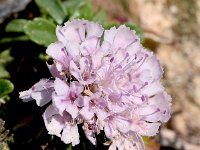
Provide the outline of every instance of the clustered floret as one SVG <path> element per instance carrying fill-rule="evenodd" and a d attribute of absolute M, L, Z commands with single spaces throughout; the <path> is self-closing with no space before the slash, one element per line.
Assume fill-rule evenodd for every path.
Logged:
<path fill-rule="evenodd" d="M 53 60 L 53 64 L 47 64 L 53 78 L 46 79 L 42 79 L 28 90 L 20 93 L 20 97 L 25 102 L 35 99 L 38 106 L 49 105 L 43 115 L 44 122 L 49 134 L 55 135 L 61 138 L 62 141 L 67 144 L 72 143 L 73 147 L 80 142 L 79 138 L 78 125 L 82 127 L 87 138 L 95 145 L 96 143 L 96 137 L 102 130 L 111 144 L 108 150 L 125 150 L 144 149 L 144 145 L 141 136 L 152 136 L 156 134 L 161 123 L 167 122 L 170 117 L 170 104 L 171 98 L 165 91 L 160 82 L 163 72 L 162 68 L 158 59 L 153 53 L 148 51 L 140 44 L 140 40 L 134 31 L 124 25 L 117 27 L 113 27 L 108 30 L 104 30 L 99 24 L 85 20 L 74 20 L 66 22 L 64 26 L 57 26 L 56 33 L 58 41 L 49 45 L 46 52 Z"/>

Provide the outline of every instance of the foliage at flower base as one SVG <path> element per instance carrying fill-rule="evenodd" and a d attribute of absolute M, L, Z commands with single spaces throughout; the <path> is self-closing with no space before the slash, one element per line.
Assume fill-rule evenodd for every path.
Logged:
<path fill-rule="evenodd" d="M 57 26 L 56 31 L 57 41 L 49 45 L 45 53 L 53 59 L 53 64 L 46 64 L 52 76 L 47 79 L 42 79 L 28 90 L 20 93 L 20 97 L 25 102 L 35 99 L 38 106 L 48 105 L 43 115 L 44 122 L 48 133 L 60 137 L 63 142 L 67 144 L 71 143 L 74 146 L 80 143 L 79 131 L 78 126 L 81 126 L 88 140 L 94 145 L 96 145 L 98 135 L 103 131 L 107 140 L 106 143 L 110 143 L 109 150 L 114 150 L 133 149 L 140 150 L 145 149 L 143 141 L 141 136 L 153 136 L 157 134 L 160 124 L 168 121 L 170 117 L 171 98 L 166 92 L 160 81 L 162 77 L 163 71 L 159 61 L 155 55 L 147 50 L 141 45 L 139 37 L 135 33 L 135 31 L 123 25 L 105 30 L 102 26 L 97 23 L 84 20 L 73 20 L 65 23 L 64 26 Z"/>

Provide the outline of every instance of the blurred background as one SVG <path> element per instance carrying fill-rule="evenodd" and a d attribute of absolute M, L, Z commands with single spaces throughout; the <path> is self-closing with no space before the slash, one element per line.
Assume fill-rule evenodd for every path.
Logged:
<path fill-rule="evenodd" d="M 168 92 L 172 97 L 172 116 L 169 122 L 162 126 L 158 136 L 148 140 L 147 145 L 148 150 L 166 149 L 185 150 L 200 150 L 200 0 L 94 0 L 90 1 L 84 0 L 70 0 L 62 1 L 66 16 L 62 12 L 58 12 L 62 17 L 60 19 L 44 8 L 44 5 L 38 0 L 0 0 L 0 78 L 10 81 L 14 88 L 1 96 L 0 116 L 5 122 L 5 128 L 11 131 L 8 134 L 5 129 L 0 129 L 0 141 L 2 150 L 8 149 L 9 146 L 11 150 L 20 149 L 66 149 L 59 140 L 48 135 L 44 127 L 41 115 L 45 108 L 39 108 L 33 103 L 22 103 L 18 98 L 18 92 L 27 89 L 41 78 L 50 77 L 45 62 L 45 47 L 55 39 L 42 39 L 40 42 L 36 37 L 31 37 L 27 25 L 25 29 L 21 29 L 25 22 L 25 20 L 12 24 L 9 23 L 14 19 L 19 19 L 34 20 L 35 17 L 41 17 L 49 20 L 55 24 L 60 24 L 69 19 L 76 18 L 84 18 L 96 21 L 107 26 L 118 24 L 132 23 L 134 29 L 138 30 L 139 36 L 143 37 L 143 45 L 157 54 L 164 68 L 164 77 L 162 81 Z M 2 85 L 0 81 L 0 93 Z M 57 4 L 52 7 L 58 7 Z M 0 127 L 3 126 L 0 122 Z"/>

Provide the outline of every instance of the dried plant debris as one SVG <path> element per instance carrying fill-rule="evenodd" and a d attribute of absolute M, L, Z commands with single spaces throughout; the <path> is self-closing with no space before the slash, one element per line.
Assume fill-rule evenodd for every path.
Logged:
<path fill-rule="evenodd" d="M 1 118 L 0 120 L 0 150 L 9 150 L 9 148 L 7 144 L 7 142 L 11 140 L 12 136 L 12 135 L 9 134 L 9 130 L 5 130 L 4 124 L 5 126 L 5 120 L 4 122 Z"/>

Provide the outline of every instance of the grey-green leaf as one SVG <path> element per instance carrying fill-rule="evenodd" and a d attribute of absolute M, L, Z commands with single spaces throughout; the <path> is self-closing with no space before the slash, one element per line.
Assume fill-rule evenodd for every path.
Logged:
<path fill-rule="evenodd" d="M 7 32 L 24 32 L 24 27 L 28 22 L 28 20 L 22 19 L 13 19 L 12 21 L 8 23 L 5 29 Z"/>
<path fill-rule="evenodd" d="M 62 5 L 64 9 L 64 11 L 68 13 L 68 15 L 72 18 L 71 16 L 77 11 L 78 11 L 78 9 L 82 6 L 86 4 L 86 0 L 66 0 L 68 1 L 63 1 L 62 4 L 64 5 Z M 80 15 L 79 12 L 78 14 Z"/>
<path fill-rule="evenodd" d="M 75 9 L 73 9 L 73 12 L 71 16 L 70 15 L 70 19 L 79 18 L 83 18 L 88 20 L 92 20 L 92 19 L 94 16 L 94 12 L 91 4 L 85 1 L 84 2 L 86 3 L 82 3 L 75 7 Z"/>
<path fill-rule="evenodd" d="M 5 79 L 0 79 L 0 97 L 2 97 L 9 94 L 14 90 L 14 86 L 9 80 Z"/>
<path fill-rule="evenodd" d="M 67 150 L 72 150 L 72 146 L 73 145 L 69 144 L 66 149 Z"/>
<path fill-rule="evenodd" d="M 28 41 L 29 39 L 30 38 L 26 35 L 20 35 L 22 36 L 12 37 L 6 37 L 1 39 L 0 42 L 1 43 L 15 42 L 18 41 Z"/>
<path fill-rule="evenodd" d="M 0 78 L 6 78 L 10 76 L 9 72 L 6 70 L 4 66 L 0 65 Z"/>
<path fill-rule="evenodd" d="M 3 51 L 0 53 L 0 65 L 5 65 L 13 60 L 13 58 L 10 54 L 10 49 L 7 49 Z"/>
<path fill-rule="evenodd" d="M 32 21 L 30 21 L 25 25 L 24 30 L 25 28 L 25 33 L 29 36 L 32 41 L 40 45 L 44 45 L 46 47 L 50 44 L 56 41 L 56 35 L 55 33 L 56 25 L 49 21 L 43 18 L 36 18 Z"/>
<path fill-rule="evenodd" d="M 97 22 L 103 26 L 106 26 L 108 23 L 108 19 L 106 13 L 102 8 L 92 19 L 93 21 Z"/>
<path fill-rule="evenodd" d="M 12 61 L 13 59 L 12 55 L 11 57 L 10 55 L 10 51 L 11 50 L 7 49 L 5 50 L 0 53 L 0 78 L 5 78 L 9 77 L 9 73 L 6 69 L 6 65 Z"/>
<path fill-rule="evenodd" d="M 62 24 L 64 21 L 67 15 L 63 10 L 63 8 L 62 8 L 60 0 L 35 0 L 38 6 L 40 7 L 48 13 L 58 24 Z"/>

